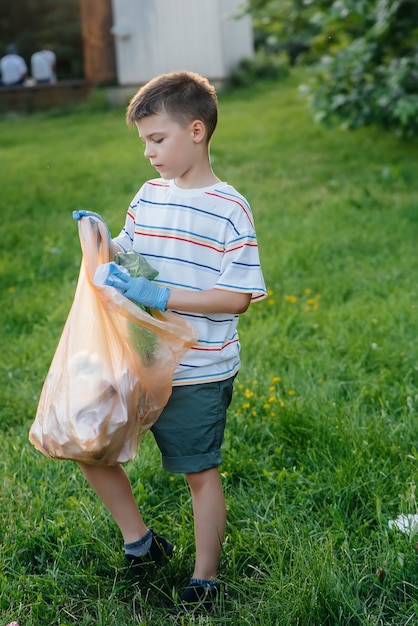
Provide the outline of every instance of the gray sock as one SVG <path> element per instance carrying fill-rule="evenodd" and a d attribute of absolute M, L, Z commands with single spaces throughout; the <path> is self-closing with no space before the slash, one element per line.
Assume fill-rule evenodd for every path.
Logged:
<path fill-rule="evenodd" d="M 204 587 L 202 588 L 216 589 L 218 585 L 217 585 L 215 581 L 210 579 L 209 580 L 205 579 L 191 578 L 190 583 L 190 585 L 198 585 Z"/>
<path fill-rule="evenodd" d="M 144 556 L 149 550 L 151 546 L 152 540 L 152 533 L 150 529 L 143 537 L 138 540 L 134 542 L 125 544 L 125 554 L 129 554 L 137 557 Z"/>

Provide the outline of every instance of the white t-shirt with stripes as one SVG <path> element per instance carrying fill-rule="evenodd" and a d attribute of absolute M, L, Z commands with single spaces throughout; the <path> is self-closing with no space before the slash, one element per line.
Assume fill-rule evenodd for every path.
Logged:
<path fill-rule="evenodd" d="M 128 210 L 125 225 L 118 237 L 113 240 L 125 250 L 133 249 L 143 255 L 159 273 L 155 281 L 159 286 L 197 291 L 215 288 L 227 291 L 252 293 L 252 301 L 262 300 L 266 295 L 266 289 L 260 265 L 259 254 L 251 209 L 246 199 L 231 186 L 222 182 L 206 188 L 184 189 L 177 187 L 173 181 L 154 179 L 144 184 L 134 198 Z M 221 380 L 231 377 L 238 371 L 240 363 L 239 353 L 240 347 L 237 330 L 238 314 L 205 314 L 177 312 L 197 329 L 199 340 L 187 353 L 174 374 L 173 385 L 193 384 Z"/>

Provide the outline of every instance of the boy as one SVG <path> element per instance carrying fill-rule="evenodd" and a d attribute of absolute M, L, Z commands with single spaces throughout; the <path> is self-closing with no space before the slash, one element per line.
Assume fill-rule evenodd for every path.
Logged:
<path fill-rule="evenodd" d="M 185 474 L 192 495 L 196 549 L 195 567 L 189 585 L 180 596 L 183 610 L 213 609 L 220 585 L 216 581 L 226 522 L 225 500 L 218 470 L 220 462 L 227 409 L 232 395 L 233 380 L 239 368 L 239 343 L 236 329 L 239 314 L 245 312 L 251 302 L 266 296 L 251 213 L 248 203 L 234 188 L 218 179 L 210 165 L 209 144 L 217 122 L 217 99 L 215 90 L 204 77 L 190 72 L 175 72 L 159 76 L 142 87 L 132 99 L 127 110 L 127 123 L 136 126 L 144 146 L 144 154 L 162 177 L 144 183 L 128 209 L 124 228 L 111 244 L 112 253 L 133 249 L 141 253 L 159 272 L 157 280 L 150 282 L 146 278 L 133 279 L 120 272 L 116 264 L 111 263 L 107 284 L 120 289 L 126 297 L 143 305 L 162 310 L 169 309 L 184 317 L 198 329 L 199 341 L 186 355 L 173 376 L 173 392 L 166 407 L 152 429 L 166 470 Z M 172 552 L 172 544 L 147 527 L 139 512 L 127 477 L 121 466 L 106 467 L 81 465 L 86 477 L 116 520 L 124 539 L 126 557 L 131 564 L 139 565 L 148 560 L 162 565 Z M 89 213 L 80 211 L 75 219 Z"/>

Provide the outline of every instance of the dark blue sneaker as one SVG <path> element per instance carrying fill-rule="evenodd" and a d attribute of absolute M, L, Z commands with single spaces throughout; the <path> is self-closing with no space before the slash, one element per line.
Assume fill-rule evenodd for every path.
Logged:
<path fill-rule="evenodd" d="M 180 603 L 178 607 L 178 612 L 192 612 L 196 614 L 207 613 L 215 613 L 217 601 L 219 599 L 220 591 L 220 584 L 212 581 L 210 585 L 195 584 L 191 583 L 183 592 L 180 597 Z"/>

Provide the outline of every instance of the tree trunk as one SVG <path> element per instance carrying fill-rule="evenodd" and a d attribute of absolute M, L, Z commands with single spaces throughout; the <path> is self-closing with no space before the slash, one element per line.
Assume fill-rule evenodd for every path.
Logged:
<path fill-rule="evenodd" d="M 84 74 L 86 79 L 95 83 L 114 82 L 116 78 L 115 50 L 113 36 L 110 31 L 113 21 L 111 0 L 79 0 L 82 29 L 83 46 L 84 54 Z"/>

